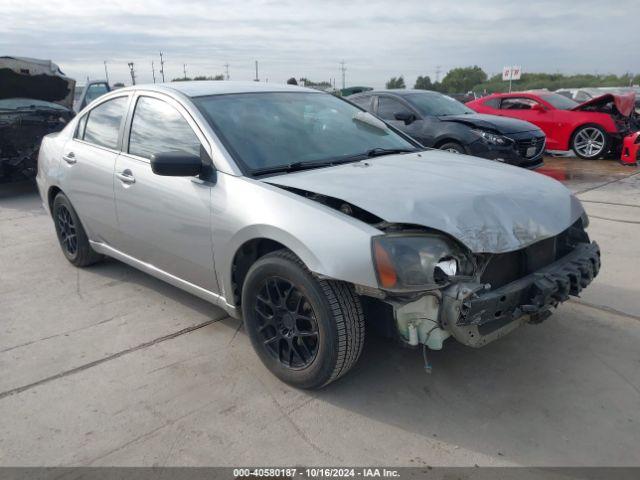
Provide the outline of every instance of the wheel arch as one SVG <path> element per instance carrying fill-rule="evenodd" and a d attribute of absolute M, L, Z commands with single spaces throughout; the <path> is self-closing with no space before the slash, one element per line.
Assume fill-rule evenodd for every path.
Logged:
<path fill-rule="evenodd" d="M 64 193 L 61 188 L 56 185 L 52 185 L 54 186 L 50 186 L 47 192 L 47 206 L 49 207 L 49 211 L 52 216 L 53 214 L 53 203 L 56 196 L 60 193 Z"/>
<path fill-rule="evenodd" d="M 298 257 L 310 271 L 318 273 L 323 271 L 322 263 L 304 244 L 289 233 L 271 226 L 262 225 L 250 227 L 238 233 L 232 245 L 236 245 L 229 254 L 222 257 L 223 261 L 227 259 L 227 264 L 222 266 L 222 278 L 220 279 L 224 289 L 227 302 L 236 307 L 241 306 L 241 294 L 243 285 L 250 267 L 260 258 L 267 254 L 277 250 L 288 250 Z"/>
<path fill-rule="evenodd" d="M 600 129 L 604 132 L 605 138 L 605 149 L 602 154 L 606 154 L 606 151 L 611 148 L 611 144 L 612 140 L 611 134 L 607 131 L 606 127 L 600 124 L 593 122 L 585 121 L 574 127 L 569 137 L 568 144 L 568 149 L 573 150 L 573 144 L 575 136 L 580 129 L 586 127 L 596 127 Z"/>
<path fill-rule="evenodd" d="M 585 121 L 573 127 L 573 129 L 569 137 L 569 148 L 573 147 L 573 141 L 576 134 L 581 128 L 588 127 L 597 127 L 601 129 L 609 140 L 610 134 L 604 126 L 600 124 L 593 122 Z"/>

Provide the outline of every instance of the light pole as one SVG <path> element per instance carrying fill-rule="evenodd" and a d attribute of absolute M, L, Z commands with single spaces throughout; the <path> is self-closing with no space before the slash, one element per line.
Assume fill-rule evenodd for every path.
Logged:
<path fill-rule="evenodd" d="M 104 60 L 104 64 L 105 76 L 107 84 L 109 84 L 109 78 L 107 66 L 107 62 L 108 61 Z"/>
<path fill-rule="evenodd" d="M 134 68 L 134 64 L 133 62 L 129 62 L 128 65 L 129 66 L 132 83 L 132 85 L 136 85 L 135 72 Z"/>
<path fill-rule="evenodd" d="M 164 69 L 164 65 L 163 54 L 160 50 L 160 72 L 162 79 L 163 84 L 165 82 Z"/>

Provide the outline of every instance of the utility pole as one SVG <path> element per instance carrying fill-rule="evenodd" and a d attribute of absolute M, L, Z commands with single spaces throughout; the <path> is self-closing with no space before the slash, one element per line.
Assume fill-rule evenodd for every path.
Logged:
<path fill-rule="evenodd" d="M 255 77 L 254 81 L 259 82 L 258 66 L 258 62 L 256 59 L 255 64 Z"/>
<path fill-rule="evenodd" d="M 133 62 L 129 62 L 128 64 L 132 81 L 132 85 L 136 85 L 135 75 L 134 64 Z"/>
<path fill-rule="evenodd" d="M 163 84 L 165 82 L 164 69 L 164 65 L 163 54 L 160 50 L 160 72 L 162 79 Z"/>
<path fill-rule="evenodd" d="M 156 82 L 155 71 L 154 62 L 152 59 L 152 66 L 151 64 L 152 70 L 153 83 L 155 84 Z"/>
<path fill-rule="evenodd" d="M 184 76 L 184 80 L 187 80 L 186 65 L 187 64 L 183 64 L 183 70 Z"/>
<path fill-rule="evenodd" d="M 342 86 L 343 90 L 346 86 L 345 81 L 345 73 L 346 71 L 345 64 L 344 60 L 340 62 L 340 68 L 342 75 Z"/>
<path fill-rule="evenodd" d="M 224 64 L 224 65 L 226 73 L 226 80 L 228 80 L 230 79 L 229 70 L 229 63 L 228 63 Z"/>
<path fill-rule="evenodd" d="M 107 84 L 109 84 L 109 78 L 107 66 L 107 62 L 108 61 L 104 60 L 104 64 L 105 76 Z"/>
<path fill-rule="evenodd" d="M 440 81 L 439 80 L 441 70 L 441 66 L 439 65 L 437 66 L 436 67 L 436 80 L 435 78 L 436 83 Z"/>

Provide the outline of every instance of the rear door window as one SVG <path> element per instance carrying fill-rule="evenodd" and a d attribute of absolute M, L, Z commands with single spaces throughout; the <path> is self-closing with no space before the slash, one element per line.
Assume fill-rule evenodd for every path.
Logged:
<path fill-rule="evenodd" d="M 83 132 L 78 132 L 78 134 L 82 133 L 82 139 L 87 142 L 96 145 L 113 149 L 118 149 L 118 140 L 120 128 L 127 107 L 128 97 L 119 97 L 107 101 L 94 108 L 89 112 Z"/>

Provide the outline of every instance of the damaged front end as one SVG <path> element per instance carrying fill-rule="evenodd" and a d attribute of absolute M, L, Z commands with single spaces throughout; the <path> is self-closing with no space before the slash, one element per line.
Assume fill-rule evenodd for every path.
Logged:
<path fill-rule="evenodd" d="M 0 57 L 0 183 L 25 179 L 34 177 L 37 171 L 37 157 L 41 141 L 45 135 L 62 130 L 73 116 L 72 105 L 75 81 L 66 77 L 54 63 L 47 60 L 43 60 L 9 57 Z"/>
<path fill-rule="evenodd" d="M 583 227 L 583 219 L 579 219 L 574 225 L 557 236 L 537 242 L 521 250 L 499 254 L 466 254 L 459 248 L 450 250 L 446 253 L 436 246 L 429 249 L 437 255 L 432 260 L 434 280 L 424 291 L 391 291 L 387 288 L 384 295 L 377 300 L 391 306 L 388 310 L 401 341 L 411 346 L 423 345 L 434 350 L 442 349 L 444 340 L 451 336 L 466 346 L 480 347 L 504 336 L 525 323 L 540 323 L 550 316 L 552 310 L 571 296 L 577 296 L 598 274 L 600 267 L 600 251 L 597 244 L 590 241 Z M 374 253 L 382 287 L 394 279 L 391 270 L 395 269 L 397 277 L 407 275 L 397 272 L 397 252 L 386 255 L 377 252 L 374 241 Z M 457 264 L 457 269 L 449 268 L 452 261 Z"/>
<path fill-rule="evenodd" d="M 599 245 L 591 242 L 585 230 L 588 219 L 578 199 L 559 183 L 540 175 L 487 162 L 479 162 L 438 152 L 406 155 L 270 178 L 268 182 L 308 200 L 320 203 L 375 228 L 379 232 L 371 237 L 371 257 L 376 277 L 373 282 L 354 286 L 362 301 L 368 328 L 410 346 L 424 345 L 431 349 L 440 349 L 451 335 L 466 346 L 479 347 L 503 336 L 524 323 L 538 323 L 548 317 L 552 309 L 588 285 L 598 273 L 600 266 Z M 455 191 L 452 187 L 452 177 L 456 179 Z"/>
<path fill-rule="evenodd" d="M 0 100 L 0 183 L 21 180 L 27 178 L 33 178 L 37 172 L 37 160 L 39 147 L 43 137 L 48 134 L 59 131 L 63 128 L 73 116 L 71 111 L 57 105 L 46 102 L 32 101 L 28 99 L 12 99 L 10 100 Z"/>

